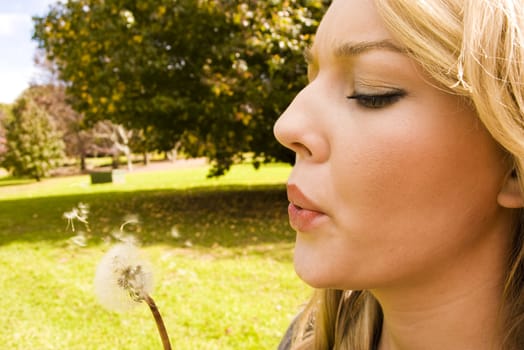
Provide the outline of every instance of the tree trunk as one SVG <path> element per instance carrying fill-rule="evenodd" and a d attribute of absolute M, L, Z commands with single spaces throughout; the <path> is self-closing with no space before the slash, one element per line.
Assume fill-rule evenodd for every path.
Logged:
<path fill-rule="evenodd" d="M 82 152 L 81 156 L 80 154 L 80 168 L 81 172 L 84 172 L 86 169 L 86 158 L 85 153 Z"/>
<path fill-rule="evenodd" d="M 119 165 L 119 155 L 117 154 L 113 154 L 112 157 L 112 168 L 114 169 L 118 169 Z"/>
<path fill-rule="evenodd" d="M 127 164 L 127 168 L 130 173 L 133 169 L 132 156 L 133 155 L 129 152 L 126 153 Z"/>

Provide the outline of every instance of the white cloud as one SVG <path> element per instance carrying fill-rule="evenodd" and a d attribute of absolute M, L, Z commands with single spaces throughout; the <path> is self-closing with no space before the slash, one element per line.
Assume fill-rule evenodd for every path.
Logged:
<path fill-rule="evenodd" d="M 31 76 L 31 71 L 23 72 L 25 71 L 13 71 L 9 72 L 1 72 L 2 77 L 1 78 L 2 82 L 0 85 L 0 103 L 12 103 L 21 93 L 28 86 Z"/>
<path fill-rule="evenodd" d="M 0 13 L 23 13 L 31 15 L 38 14 L 42 14 L 46 12 L 50 4 L 58 3 L 58 0 L 22 0 L 14 1 L 4 0 L 0 0 Z"/>
<path fill-rule="evenodd" d="M 19 96 L 24 89 L 28 87 L 29 83 L 36 73 L 36 69 L 33 62 L 33 57 L 36 47 L 36 43 L 31 40 L 33 27 L 32 16 L 37 15 L 45 15 L 48 10 L 50 4 L 58 3 L 58 0 L 26 0 L 18 1 L 0 0 L 0 103 L 11 103 Z"/>
<path fill-rule="evenodd" d="M 0 13 L 0 36 L 13 36 L 21 31 L 25 31 L 30 30 L 31 26 L 31 16 L 27 14 L 17 13 Z"/>

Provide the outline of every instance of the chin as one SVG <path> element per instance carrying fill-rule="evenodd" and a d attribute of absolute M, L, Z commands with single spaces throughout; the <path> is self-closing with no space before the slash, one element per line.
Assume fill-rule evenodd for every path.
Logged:
<path fill-rule="evenodd" d="M 369 289 L 374 285 L 373 281 L 368 279 L 367 273 L 360 279 L 355 268 L 349 271 L 338 264 L 331 264 L 328 259 L 313 259 L 295 254 L 294 258 L 294 265 L 295 271 L 299 278 L 311 287 L 318 289 L 360 290 Z"/>
<path fill-rule="evenodd" d="M 339 289 L 335 287 L 333 283 L 328 283 L 330 282 L 308 275 L 304 275 L 297 271 L 297 274 L 301 280 L 311 287 L 317 289 Z"/>
<path fill-rule="evenodd" d="M 341 285 L 333 273 L 333 269 L 326 267 L 311 261 L 307 261 L 307 263 L 303 263 L 300 259 L 295 258 L 294 265 L 295 271 L 300 279 L 310 286 L 317 289 L 341 289 L 340 286 Z"/>

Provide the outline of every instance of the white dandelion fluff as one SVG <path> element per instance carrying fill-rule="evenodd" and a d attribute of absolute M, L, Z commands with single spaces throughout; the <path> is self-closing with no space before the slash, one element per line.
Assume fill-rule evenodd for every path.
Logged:
<path fill-rule="evenodd" d="M 88 219 L 89 213 L 89 206 L 86 204 L 81 202 L 75 207 L 73 207 L 71 211 L 63 213 L 63 218 L 67 220 L 67 228 L 71 227 L 71 231 L 75 232 L 74 220 L 77 220 L 85 225 L 85 229 L 89 231 Z"/>
<path fill-rule="evenodd" d="M 153 288 L 153 277 L 152 268 L 148 261 L 143 259 L 138 249 L 135 245 L 128 243 L 123 243 L 115 246 L 106 253 L 99 264 L 95 276 L 95 291 L 101 304 L 111 310 L 122 312 L 126 311 L 144 301 L 149 307 L 152 313 L 161 339 L 164 350 L 171 350 L 171 346 L 168 334 L 161 315 L 153 299 L 150 295 Z"/>
<path fill-rule="evenodd" d="M 78 234 L 70 238 L 70 243 L 80 247 L 86 247 L 87 245 L 87 238 L 85 232 L 81 231 L 79 231 Z"/>
<path fill-rule="evenodd" d="M 146 301 L 153 288 L 153 275 L 152 268 L 148 261 L 143 259 L 137 247 L 128 243 L 118 244 L 108 251 L 99 264 L 96 272 L 94 284 L 96 294 L 101 304 L 108 309 L 119 312 L 127 311 L 143 301 Z"/>
<path fill-rule="evenodd" d="M 137 245 L 139 244 L 139 240 L 136 236 L 132 234 L 128 234 L 121 230 L 117 231 L 112 231 L 111 235 L 114 239 L 121 242 L 125 244 L 133 245 Z"/>

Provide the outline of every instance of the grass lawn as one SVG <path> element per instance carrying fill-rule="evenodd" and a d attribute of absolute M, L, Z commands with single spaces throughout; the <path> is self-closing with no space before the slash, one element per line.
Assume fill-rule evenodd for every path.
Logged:
<path fill-rule="evenodd" d="M 138 224 L 125 225 L 123 235 L 136 237 L 155 270 L 155 288 L 152 294 L 164 318 L 174 349 L 275 349 L 290 320 L 310 294 L 310 290 L 295 276 L 291 262 L 294 234 L 288 227 L 284 184 L 290 168 L 283 165 L 267 165 L 256 171 L 249 166 L 236 166 L 222 179 L 206 179 L 207 167 L 149 172 L 143 171 L 126 174 L 125 184 L 90 185 L 88 175 L 48 179 L 39 183 L 4 178 L 0 180 L 0 283 L 3 293 L 0 303 L 0 342 L 2 349 L 112 349 L 141 350 L 162 348 L 152 317 L 145 303 L 125 314 L 110 312 L 99 306 L 93 291 L 93 279 L 97 264 L 105 252 L 121 238 L 120 226 L 127 220 L 139 220 Z M 74 233 L 62 215 L 76 206 L 80 201 L 90 206 L 89 231 L 79 222 Z M 80 242 L 77 235 L 82 231 L 84 241 Z"/>

